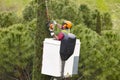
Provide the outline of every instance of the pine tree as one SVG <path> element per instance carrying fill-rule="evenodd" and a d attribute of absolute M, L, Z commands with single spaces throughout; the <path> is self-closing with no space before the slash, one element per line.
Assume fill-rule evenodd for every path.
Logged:
<path fill-rule="evenodd" d="M 35 41 L 35 53 L 34 60 L 33 71 L 33 75 L 32 80 L 48 80 L 49 77 L 47 77 L 41 74 L 42 59 L 42 55 L 43 49 L 42 50 L 43 44 L 43 42 L 46 37 L 49 37 L 49 33 L 48 35 L 49 32 L 46 26 L 47 19 L 46 12 L 46 8 L 45 4 L 46 4 L 45 0 L 37 0 L 37 24 L 36 28 Z"/>

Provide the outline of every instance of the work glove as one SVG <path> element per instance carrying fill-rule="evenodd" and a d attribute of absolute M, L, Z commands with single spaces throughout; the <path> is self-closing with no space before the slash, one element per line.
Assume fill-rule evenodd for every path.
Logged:
<path fill-rule="evenodd" d="M 53 24 L 55 24 L 56 26 L 57 23 L 54 19 Z"/>
<path fill-rule="evenodd" d="M 54 35 L 54 24 L 50 24 L 49 29 L 51 37 L 52 36 Z"/>
<path fill-rule="evenodd" d="M 53 21 L 49 21 L 47 24 L 48 28 L 49 28 L 50 34 L 52 37 L 54 34 L 54 28 L 57 23 L 54 19 Z"/>
<path fill-rule="evenodd" d="M 49 29 L 54 30 L 54 26 L 56 26 L 52 23 L 50 24 L 49 25 Z"/>

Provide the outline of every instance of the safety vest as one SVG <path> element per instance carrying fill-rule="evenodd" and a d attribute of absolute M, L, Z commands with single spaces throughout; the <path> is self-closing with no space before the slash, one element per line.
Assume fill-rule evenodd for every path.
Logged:
<path fill-rule="evenodd" d="M 70 33 L 70 29 L 66 29 L 68 30 L 62 30 L 62 32 L 67 34 Z"/>

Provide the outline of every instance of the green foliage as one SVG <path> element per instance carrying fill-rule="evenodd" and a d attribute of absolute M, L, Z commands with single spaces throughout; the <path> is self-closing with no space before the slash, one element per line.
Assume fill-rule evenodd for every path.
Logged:
<path fill-rule="evenodd" d="M 74 1 L 66 0 L 61 0 L 63 1 L 59 0 L 61 1 L 52 0 L 50 2 L 49 0 L 48 7 L 49 11 L 49 15 L 51 19 L 56 19 L 54 20 L 59 19 L 70 20 L 71 21 L 75 24 L 77 24 L 81 23 L 81 19 L 82 21 L 81 16 L 82 15 L 79 15 L 77 6 L 76 6 Z"/>
<path fill-rule="evenodd" d="M 0 0 L 0 12 L 7 11 L 7 12 L 12 11 L 17 12 L 20 16 L 21 14 L 22 9 L 26 6 L 24 5 L 26 5 L 31 1 L 29 0 L 16 0 L 18 1 L 14 0 Z"/>
<path fill-rule="evenodd" d="M 63 11 L 61 12 L 63 12 L 61 16 L 63 18 L 67 20 L 74 21 L 75 17 L 76 14 L 77 16 L 77 14 L 74 8 L 70 6 L 67 6 L 62 9 Z"/>
<path fill-rule="evenodd" d="M 35 1 L 31 1 L 29 5 L 25 7 L 25 8 L 22 13 L 23 15 L 23 19 L 27 21 L 30 21 L 34 19 L 35 18 L 36 18 L 37 11 L 36 7 L 37 9 L 36 2 Z"/>
<path fill-rule="evenodd" d="M 77 25 L 79 26 L 75 26 L 74 30 L 73 28 L 73 34 L 74 32 L 79 40 L 80 38 L 81 44 L 81 49 L 79 66 L 79 70 L 80 74 L 79 74 L 81 78 L 83 75 L 83 79 L 81 80 L 88 80 L 92 79 L 95 80 L 95 76 L 101 73 L 100 70 L 101 64 L 103 61 L 103 56 L 102 52 L 104 52 L 104 48 L 101 48 L 102 50 L 99 49 L 102 44 L 98 44 L 101 42 L 103 42 L 103 41 L 99 35 L 97 35 L 97 33 L 89 29 L 83 25 Z M 95 73 L 96 71 L 96 75 Z"/>
<path fill-rule="evenodd" d="M 115 30 L 119 29 L 120 31 L 120 27 L 117 25 L 120 25 L 120 14 L 119 16 L 120 12 L 120 0 L 108 0 L 110 1 L 106 0 L 76 0 L 76 5 L 80 6 L 78 5 L 82 4 L 86 4 L 90 9 L 95 10 L 93 9 L 97 9 L 101 12 L 100 13 L 102 12 L 103 13 L 109 12 L 111 16 L 111 18 L 113 25 L 113 29 L 117 29 Z"/>
<path fill-rule="evenodd" d="M 120 45 L 119 40 L 120 42 L 120 35 L 119 31 L 115 31 L 111 30 L 112 31 L 106 31 L 102 32 L 103 36 L 104 39 L 108 42 L 109 46 L 106 46 L 106 53 L 107 51 L 106 60 L 107 60 L 105 64 L 106 64 L 103 74 L 100 76 L 99 77 L 100 79 L 101 80 L 103 79 L 101 78 L 100 77 L 103 76 L 105 77 L 103 78 L 107 78 L 104 80 L 119 80 L 120 79 L 119 74 L 120 76 L 120 73 L 117 71 L 120 70 L 120 67 L 118 66 L 120 62 L 120 57 L 119 59 L 120 53 L 120 46 L 117 45 Z M 113 74 L 114 72 L 114 76 Z"/>
<path fill-rule="evenodd" d="M 95 80 L 118 80 L 120 79 L 119 74 L 120 76 L 119 69 L 120 71 L 120 67 L 118 66 L 120 62 L 119 63 L 120 59 L 119 57 L 120 55 L 120 47 L 117 45 L 120 45 L 119 40 L 120 42 L 120 33 L 115 31 L 106 31 L 102 32 L 102 36 L 96 35 L 98 34 L 93 31 L 87 28 L 83 25 L 78 25 L 73 28 L 72 32 L 76 34 L 77 38 L 80 39 L 81 43 L 81 49 L 79 65 L 79 74 L 78 78 L 81 78 L 81 80 L 92 80 L 90 79 Z M 114 72 L 114 76 L 113 74 Z"/>
<path fill-rule="evenodd" d="M 47 17 L 45 13 L 46 12 L 46 8 L 45 5 L 44 7 L 45 3 L 44 1 L 46 0 L 39 0 L 37 1 L 37 5 L 40 5 L 38 6 L 37 7 L 37 24 L 35 28 L 35 51 L 34 58 L 33 63 L 34 61 L 33 65 L 32 80 L 49 80 L 50 77 L 46 76 L 42 74 L 41 75 L 42 60 L 43 46 L 43 42 L 46 37 L 50 37 L 49 36 L 48 26 L 47 28 L 46 25 Z M 42 1 L 42 5 L 41 3 Z"/>
<path fill-rule="evenodd" d="M 111 30 L 113 25 L 111 18 L 111 15 L 108 13 L 104 13 L 102 16 L 102 30 Z"/>
<path fill-rule="evenodd" d="M 0 28 L 7 27 L 11 25 L 15 24 L 19 22 L 19 19 L 17 15 L 13 12 L 4 12 L 0 13 Z"/>
<path fill-rule="evenodd" d="M 106 12 L 107 13 L 103 13 L 101 14 L 98 10 L 95 10 L 89 9 L 87 5 L 83 4 L 81 4 L 78 8 L 73 1 L 69 0 L 65 0 L 59 1 L 52 0 L 48 2 L 48 14 L 51 20 L 52 19 L 56 19 L 54 20 L 59 19 L 69 20 L 71 21 L 76 25 L 81 23 L 85 23 L 83 24 L 87 25 L 87 27 L 92 29 L 92 30 L 96 31 L 97 22 L 96 19 L 97 21 L 97 16 L 98 12 L 100 13 L 101 19 L 102 23 L 101 21 L 102 26 L 101 29 L 104 30 L 108 29 L 112 29 L 112 24 L 110 14 Z M 36 17 L 36 14 L 37 10 L 36 12 L 37 8 L 36 10 L 37 6 L 36 1 L 33 0 L 33 2 L 32 0 L 29 6 L 25 6 L 27 7 L 23 10 L 23 18 L 27 21 L 29 21 Z M 44 3 L 39 4 L 41 5 Z"/>
<path fill-rule="evenodd" d="M 119 31 L 112 31 L 112 25 L 111 14 L 105 11 L 108 11 L 107 5 L 106 5 L 104 0 L 97 0 L 98 7 L 98 10 L 95 10 L 88 7 L 90 5 L 81 4 L 78 8 L 76 5 L 73 0 L 50 0 L 48 4 L 49 14 L 51 19 L 59 20 L 64 19 L 69 20 L 73 22 L 75 26 L 73 26 L 72 33 L 74 33 L 81 42 L 80 60 L 79 63 L 79 74 L 73 77 L 72 80 L 77 80 L 78 78 L 81 80 L 119 80 L 120 70 L 119 64 L 120 62 L 120 42 L 120 35 Z M 46 17 L 43 10 L 44 10 L 45 6 L 40 6 L 43 5 L 42 1 L 39 7 L 43 11 L 42 15 L 38 19 L 39 23 L 33 18 L 36 18 L 37 10 L 37 1 L 39 0 L 32 0 L 29 5 L 24 8 L 23 12 L 24 24 L 21 23 L 21 20 L 19 23 L 19 18 L 15 13 L 11 12 L 7 13 L 8 12 L 0 13 L 0 46 L 0 80 L 12 80 L 16 79 L 23 80 L 47 80 L 50 78 L 40 74 L 41 67 L 42 55 L 43 43 L 42 43 L 45 37 L 49 37 L 48 30 L 46 26 L 45 28 L 45 21 Z M 97 26 L 101 25 L 101 28 L 102 32 L 100 37 L 95 31 Z M 35 29 L 36 31 L 36 40 L 34 40 L 35 36 Z M 36 49 L 36 54 L 33 53 L 35 53 L 34 44 Z M 36 23 L 38 23 L 37 26 L 36 28 Z M 115 0 L 116 2 L 120 0 Z M 99 17 L 98 15 L 99 12 Z M 33 63 L 34 60 L 34 65 Z"/>
<path fill-rule="evenodd" d="M 95 30 L 95 21 L 94 21 L 96 19 L 96 16 L 94 16 L 92 17 L 92 14 L 91 14 L 92 13 L 91 10 L 87 7 L 88 6 L 83 4 L 79 6 L 79 14 L 81 14 L 82 16 L 81 18 L 83 18 L 83 23 L 88 26 L 88 27 L 92 29 Z M 94 18 L 93 18 L 94 17 Z"/>
<path fill-rule="evenodd" d="M 110 14 L 106 12 L 107 13 L 102 13 L 102 14 L 97 10 L 95 10 L 89 9 L 87 5 L 83 4 L 82 4 L 78 7 L 76 6 L 74 2 L 68 0 L 66 1 L 67 0 L 63 1 L 56 1 L 52 0 L 49 4 L 49 13 L 51 18 L 54 19 L 54 18 L 57 19 L 64 19 L 72 21 L 75 25 L 82 23 L 85 23 L 83 24 L 87 25 L 87 27 L 92 29 L 92 30 L 96 31 L 97 21 L 98 16 L 97 18 L 98 11 L 100 13 L 101 21 L 102 21 L 101 24 L 103 24 L 101 28 L 102 30 L 111 29 L 112 29 L 112 24 Z"/>
<path fill-rule="evenodd" d="M 101 27 L 101 30 L 111 30 L 112 28 L 112 22 L 110 14 L 108 12 L 104 13 L 101 14 L 100 11 L 96 10 L 93 11 L 87 7 L 88 6 L 83 4 L 79 6 L 79 14 L 81 14 L 81 17 L 78 18 L 82 18 L 84 24 L 87 25 L 88 28 L 90 28 L 95 31 L 98 32 L 97 29 L 98 26 L 100 26 L 99 31 Z"/>
<path fill-rule="evenodd" d="M 103 13 L 108 12 L 108 7 L 106 3 L 105 4 L 105 0 L 96 0 L 97 8 L 99 11 Z"/>
<path fill-rule="evenodd" d="M 34 49 L 34 35 L 33 37 L 34 31 L 33 32 L 35 25 L 36 21 L 35 20 L 31 22 L 26 25 L 22 24 L 17 24 L 13 25 L 8 28 L 0 29 L 0 45 L 3 45 L 1 46 L 0 47 L 0 74 L 2 74 L 4 76 L 2 80 L 5 80 L 3 79 L 8 78 L 9 80 L 14 78 L 22 80 L 28 80 L 28 79 L 30 80 L 32 71 L 32 67 L 33 63 L 32 64 Z M 7 73 L 12 73 L 10 74 Z"/>

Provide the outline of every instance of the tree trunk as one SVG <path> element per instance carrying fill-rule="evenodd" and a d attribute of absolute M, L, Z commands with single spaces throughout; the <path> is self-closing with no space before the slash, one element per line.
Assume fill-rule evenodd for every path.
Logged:
<path fill-rule="evenodd" d="M 47 19 L 46 12 L 45 0 L 37 0 L 37 6 L 38 4 L 37 13 L 37 24 L 36 28 L 35 41 L 35 54 L 33 62 L 33 74 L 32 72 L 33 76 L 32 74 L 32 80 L 49 80 L 49 77 L 41 74 L 42 59 L 43 47 L 43 42 L 46 37 L 49 37 L 49 32 L 47 27 L 46 26 Z"/>

